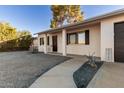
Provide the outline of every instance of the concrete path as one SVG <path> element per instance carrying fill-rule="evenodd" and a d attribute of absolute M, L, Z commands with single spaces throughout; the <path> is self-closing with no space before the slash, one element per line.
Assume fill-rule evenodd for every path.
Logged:
<path fill-rule="evenodd" d="M 44 74 L 35 81 L 30 87 L 33 88 L 75 88 L 76 86 L 73 80 L 73 72 L 75 72 L 83 63 L 87 61 L 87 58 L 83 56 L 75 56 L 71 59 L 66 61 L 65 62 L 58 65 L 53 68 Z"/>
<path fill-rule="evenodd" d="M 107 62 L 103 64 L 103 65 L 99 70 L 91 81 L 88 86 L 90 88 L 124 88 L 124 63 L 111 63 L 113 62 L 109 63 L 111 62 Z"/>

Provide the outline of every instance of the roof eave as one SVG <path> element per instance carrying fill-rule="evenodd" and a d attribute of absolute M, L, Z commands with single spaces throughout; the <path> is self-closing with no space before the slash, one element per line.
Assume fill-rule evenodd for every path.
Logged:
<path fill-rule="evenodd" d="M 57 28 L 55 28 L 44 31 L 37 33 L 36 33 L 33 35 L 40 34 L 47 33 L 51 31 L 59 30 L 67 28 L 73 26 L 75 26 L 87 23 L 99 20 L 113 16 L 118 15 L 124 13 L 124 9 L 119 9 L 121 10 L 118 10 L 108 13 L 98 16 L 91 18 L 85 20 L 77 23 L 65 25 L 61 27 Z"/>

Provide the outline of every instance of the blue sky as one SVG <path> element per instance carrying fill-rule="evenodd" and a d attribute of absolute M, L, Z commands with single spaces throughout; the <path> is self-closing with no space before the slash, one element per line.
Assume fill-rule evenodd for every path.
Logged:
<path fill-rule="evenodd" d="M 1 5 L 0 8 L 0 21 L 3 21 L 8 22 L 18 29 L 19 30 L 28 30 L 32 32 L 32 34 L 42 31 L 46 29 L 49 29 L 50 23 L 50 19 L 52 18 L 52 14 L 50 8 L 50 6 L 46 5 L 31 5 L 23 6 L 25 5 L 17 6 L 7 6 Z M 85 19 L 96 16 L 102 14 L 113 11 L 114 10 L 115 10 L 119 9 L 124 8 L 124 6 L 119 6 L 115 5 L 117 6 L 112 5 L 114 6 L 101 5 L 103 6 L 99 5 L 83 5 L 82 4 L 81 9 L 84 13 L 84 15 Z"/>

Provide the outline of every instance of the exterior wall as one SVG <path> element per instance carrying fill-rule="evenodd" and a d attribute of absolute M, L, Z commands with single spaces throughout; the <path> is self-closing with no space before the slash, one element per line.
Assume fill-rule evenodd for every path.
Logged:
<path fill-rule="evenodd" d="M 58 33 L 57 36 L 58 41 L 57 39 L 58 52 L 57 50 L 58 53 L 62 53 L 62 48 L 63 50 L 62 45 L 62 33 Z"/>
<path fill-rule="evenodd" d="M 120 15 L 113 17 L 105 19 L 104 18 L 101 22 L 101 59 L 107 61 L 106 56 L 106 51 L 105 53 L 106 48 L 111 48 L 112 50 L 112 59 L 110 60 L 108 60 L 114 62 L 114 23 L 124 21 L 124 14 L 122 15 Z"/>
<path fill-rule="evenodd" d="M 58 53 L 62 53 L 62 33 L 60 32 L 58 33 L 51 34 L 51 37 L 55 35 L 57 35 L 57 51 Z M 52 37 L 51 39 L 51 49 L 52 47 Z"/>
<path fill-rule="evenodd" d="M 80 29 L 75 30 L 67 31 L 67 33 L 76 32 L 77 32 L 89 29 L 90 33 L 89 36 L 90 34 L 90 43 L 89 45 L 77 44 L 71 44 L 66 46 L 67 52 L 69 54 L 85 55 L 89 55 L 89 53 L 91 53 L 95 52 L 95 56 L 101 57 L 101 60 L 105 61 L 108 61 L 108 60 L 106 60 L 106 50 L 107 48 L 111 48 L 112 50 L 112 57 L 110 61 L 109 59 L 109 61 L 114 62 L 114 23 L 120 22 L 124 21 L 124 13 L 123 15 L 119 15 L 117 16 L 111 17 L 104 19 L 100 20 L 101 23 L 96 25 L 95 24 L 91 26 L 86 26 L 85 28 L 83 27 Z M 53 35 L 57 35 L 57 37 L 58 51 L 56 52 L 62 53 L 62 34 L 61 32 L 59 33 L 52 34 L 48 34 L 50 37 L 50 45 L 48 46 L 47 47 L 48 52 L 52 52 L 52 37 Z M 40 37 L 44 37 L 44 35 L 43 34 L 38 36 L 38 47 L 39 45 L 38 50 L 41 52 L 45 51 L 44 50 L 44 45 L 39 46 L 41 45 L 39 43 L 39 39 Z"/>
<path fill-rule="evenodd" d="M 86 27 L 78 30 L 73 31 L 73 32 L 77 32 L 87 30 L 89 30 L 90 41 L 89 45 L 77 44 L 71 44 L 67 45 L 67 53 L 70 54 L 85 55 L 89 55 L 89 52 L 91 55 L 94 51 L 95 52 L 95 56 L 101 57 L 100 56 L 100 26 L 98 23 L 97 25 L 89 26 Z M 70 32 L 72 32 L 71 30 Z"/>
<path fill-rule="evenodd" d="M 58 53 L 62 53 L 62 34 L 60 33 L 56 33 L 54 34 L 47 34 L 48 37 L 49 35 L 49 47 L 47 44 L 47 52 L 52 52 L 53 48 L 52 50 L 52 36 L 57 35 L 57 49 L 58 47 L 57 51 Z M 44 45 L 40 45 L 40 38 L 46 36 L 43 34 L 39 35 L 38 36 L 38 51 L 40 52 L 44 52 Z"/>
<path fill-rule="evenodd" d="M 77 44 L 71 44 L 66 46 L 67 53 L 70 54 L 85 55 L 89 55 L 89 53 L 91 53 L 95 52 L 95 56 L 101 57 L 100 56 L 100 25 L 98 24 L 96 25 L 90 26 L 83 28 L 71 31 L 67 31 L 67 33 L 74 32 L 78 32 L 83 31 L 88 29 L 90 31 L 89 35 L 90 35 L 89 39 L 90 37 L 90 43 L 89 45 Z M 60 32 L 61 33 L 49 34 L 50 38 L 50 45 L 48 46 L 47 47 L 48 52 L 52 52 L 52 36 L 57 35 L 57 45 L 58 51 L 56 52 L 61 53 L 62 53 L 62 48 L 63 50 L 62 45 L 62 33 Z M 39 35 L 38 38 L 38 47 L 39 45 L 38 50 L 41 52 L 45 51 L 44 50 L 44 45 L 41 45 L 40 47 L 39 40 L 40 42 L 39 38 L 44 37 L 44 35 Z"/>
<path fill-rule="evenodd" d="M 43 38 L 46 36 L 43 34 L 42 35 L 38 35 L 38 51 L 40 52 L 44 52 L 44 45 L 40 45 L 40 38 L 44 37 Z M 50 41 L 49 42 L 49 47 L 47 44 L 47 50 L 48 52 L 52 52 L 52 43 L 51 38 L 52 38 L 50 34 L 46 35 L 49 36 Z"/>
<path fill-rule="evenodd" d="M 45 36 L 43 35 L 43 33 L 42 35 L 38 35 L 38 50 L 39 52 L 43 52 L 44 50 L 44 45 L 40 45 L 40 38 Z"/>
<path fill-rule="evenodd" d="M 33 40 L 33 46 L 38 46 L 38 39 L 37 38 Z"/>

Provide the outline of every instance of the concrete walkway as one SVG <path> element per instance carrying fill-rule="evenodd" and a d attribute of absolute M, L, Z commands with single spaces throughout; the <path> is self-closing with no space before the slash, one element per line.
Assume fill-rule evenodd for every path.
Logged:
<path fill-rule="evenodd" d="M 107 62 L 103 64 L 103 65 L 99 70 L 91 81 L 88 86 L 90 88 L 124 88 L 124 63 L 117 63 Z"/>
<path fill-rule="evenodd" d="M 73 72 L 75 72 L 83 63 L 87 61 L 87 58 L 84 56 L 74 56 L 73 58 L 69 60 L 64 62 L 65 63 L 62 63 L 57 66 L 56 66 L 41 76 L 29 87 L 33 88 L 75 88 L 76 86 L 73 80 Z"/>

